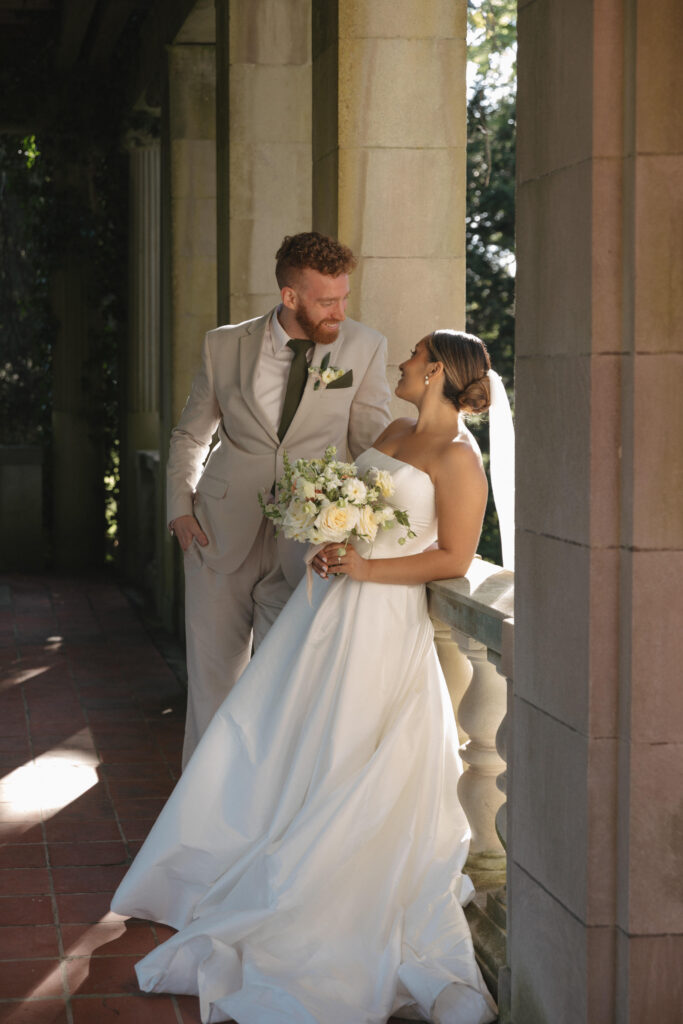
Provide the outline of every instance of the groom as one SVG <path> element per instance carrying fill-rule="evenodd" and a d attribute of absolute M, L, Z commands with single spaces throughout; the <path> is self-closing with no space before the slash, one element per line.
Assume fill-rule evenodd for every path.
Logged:
<path fill-rule="evenodd" d="M 385 373 L 386 339 L 376 331 L 345 316 L 350 274 L 357 262 L 349 247 L 314 231 L 286 237 L 276 255 L 275 273 L 281 295 L 280 305 L 259 318 L 209 331 L 204 341 L 202 363 L 176 429 L 172 430 L 167 476 L 169 526 L 183 548 L 185 569 L 188 706 L 183 757 L 183 768 L 215 712 L 247 664 L 252 647 L 260 643 L 303 574 L 303 545 L 275 536 L 272 523 L 262 517 L 256 496 L 282 475 L 284 450 L 293 459 L 318 457 L 333 443 L 343 459 L 348 445 L 353 458 L 370 445 L 388 423 L 390 393 Z M 325 386 L 313 370 L 324 365 L 337 371 L 336 379 Z M 215 432 L 219 441 L 206 459 Z"/>

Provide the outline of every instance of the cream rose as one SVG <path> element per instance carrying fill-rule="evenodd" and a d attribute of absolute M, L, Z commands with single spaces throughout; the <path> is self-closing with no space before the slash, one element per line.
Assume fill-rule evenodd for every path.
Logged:
<path fill-rule="evenodd" d="M 358 524 L 359 516 L 359 510 L 355 506 L 349 505 L 340 507 L 337 503 L 330 503 L 321 510 L 315 520 L 314 525 L 318 533 L 320 542 L 328 542 L 343 541 Z"/>
<path fill-rule="evenodd" d="M 373 486 L 377 487 L 384 498 L 389 497 L 394 493 L 395 487 L 393 479 L 391 475 L 388 471 L 374 468 L 369 472 L 369 479 Z"/>
<path fill-rule="evenodd" d="M 359 520 L 356 529 L 357 533 L 367 540 L 371 542 L 375 539 L 378 527 L 378 522 L 374 512 L 369 506 L 365 506 L 359 510 Z"/>
<path fill-rule="evenodd" d="M 313 522 L 313 517 L 301 503 L 297 501 L 292 501 L 286 511 L 283 518 L 282 526 L 285 537 L 306 542 L 308 538 L 307 533 Z"/>

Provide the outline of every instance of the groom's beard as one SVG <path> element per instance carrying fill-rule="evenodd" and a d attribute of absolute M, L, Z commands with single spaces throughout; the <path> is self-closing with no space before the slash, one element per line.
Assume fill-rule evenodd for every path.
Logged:
<path fill-rule="evenodd" d="M 315 323 L 307 314 L 303 308 L 296 313 L 296 320 L 304 335 L 306 337 L 318 344 L 329 344 L 336 340 L 339 333 L 340 321 L 322 320 Z M 333 323 L 335 325 L 334 330 L 330 327 L 325 327 L 324 325 Z"/>

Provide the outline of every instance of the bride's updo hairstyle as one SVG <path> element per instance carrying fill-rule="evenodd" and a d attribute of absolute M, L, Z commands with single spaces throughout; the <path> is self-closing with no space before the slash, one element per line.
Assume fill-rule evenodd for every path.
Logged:
<path fill-rule="evenodd" d="M 426 348 L 432 360 L 441 362 L 444 367 L 444 377 L 443 396 L 455 406 L 456 410 L 468 413 L 483 413 L 488 409 L 491 401 L 490 383 L 487 374 L 490 367 L 490 359 L 484 343 L 474 335 L 450 330 L 438 330 L 426 337 Z"/>

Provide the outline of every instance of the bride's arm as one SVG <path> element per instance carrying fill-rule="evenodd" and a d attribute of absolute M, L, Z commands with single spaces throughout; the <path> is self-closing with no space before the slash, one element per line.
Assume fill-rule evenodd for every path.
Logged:
<path fill-rule="evenodd" d="M 429 549 L 419 554 L 395 558 L 363 559 L 349 544 L 344 555 L 338 556 L 339 544 L 330 544 L 320 554 L 327 558 L 328 573 L 333 574 L 346 574 L 358 580 L 382 583 L 413 584 L 462 576 L 467 572 L 477 548 L 487 500 L 487 481 L 480 459 L 468 444 L 452 444 L 437 463 L 433 477 L 435 488 L 438 530 L 438 547 Z M 336 563 L 339 556 L 342 564 Z"/>

